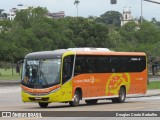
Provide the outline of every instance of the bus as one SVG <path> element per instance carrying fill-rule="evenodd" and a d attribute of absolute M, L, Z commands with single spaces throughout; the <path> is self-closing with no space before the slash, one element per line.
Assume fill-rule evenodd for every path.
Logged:
<path fill-rule="evenodd" d="M 27 54 L 24 59 L 23 66 L 21 85 L 22 90 L 21 93 L 23 102 L 34 102 L 38 103 L 40 107 L 44 108 L 48 106 L 49 103 L 56 102 L 69 103 L 70 106 L 78 106 L 81 100 L 85 100 L 86 104 L 96 104 L 99 100 L 103 100 L 108 99 L 115 103 L 121 103 L 125 102 L 126 96 L 132 95 L 145 94 L 147 89 L 147 78 L 148 80 L 147 63 L 146 54 L 142 52 L 117 52 L 110 50 L 106 48 L 70 48 L 66 49 L 60 49 L 51 51 L 47 51 L 35 52 Z"/>

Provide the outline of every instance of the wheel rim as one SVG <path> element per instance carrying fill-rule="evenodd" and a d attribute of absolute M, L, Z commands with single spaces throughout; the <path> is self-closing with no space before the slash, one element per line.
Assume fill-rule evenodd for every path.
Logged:
<path fill-rule="evenodd" d="M 123 102 L 125 98 L 125 94 L 123 90 L 120 92 L 120 97 Z"/>
<path fill-rule="evenodd" d="M 74 95 L 74 103 L 76 103 L 76 105 L 79 101 L 78 96 L 76 95 Z"/>

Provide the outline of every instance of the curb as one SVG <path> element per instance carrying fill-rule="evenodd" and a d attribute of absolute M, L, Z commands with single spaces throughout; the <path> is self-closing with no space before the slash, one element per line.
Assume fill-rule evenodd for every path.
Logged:
<path fill-rule="evenodd" d="M 147 94 L 143 95 L 131 96 L 125 98 L 135 98 L 146 97 L 159 96 L 160 96 L 160 93 L 156 94 L 152 94 L 146 95 Z"/>
<path fill-rule="evenodd" d="M 1 86 L 5 85 L 3 86 L 11 85 L 19 85 L 21 83 L 20 80 L 17 80 L 13 81 L 15 80 L 10 81 L 6 80 L 0 80 L 0 86 Z"/>

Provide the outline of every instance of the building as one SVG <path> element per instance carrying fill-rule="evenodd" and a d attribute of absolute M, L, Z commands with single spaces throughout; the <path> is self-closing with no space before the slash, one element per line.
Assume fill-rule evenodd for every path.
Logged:
<path fill-rule="evenodd" d="M 66 17 L 65 16 L 65 12 L 64 11 L 60 11 L 58 12 L 52 13 L 48 13 L 47 17 L 48 16 L 49 18 L 58 19 Z"/>
<path fill-rule="evenodd" d="M 121 20 L 121 26 L 122 26 L 126 23 L 134 20 L 133 19 L 133 18 L 131 14 L 131 9 L 129 8 L 124 8 Z"/>
<path fill-rule="evenodd" d="M 13 8 L 9 11 L 11 12 L 9 14 L 8 12 L 7 19 L 12 20 L 14 20 L 16 16 L 16 12 L 18 9 L 17 8 Z"/>
<path fill-rule="evenodd" d="M 22 10 L 28 9 L 28 7 L 19 6 L 18 8 L 12 8 L 10 11 L 10 13 L 8 13 L 7 18 L 9 20 L 14 20 L 16 16 L 16 12 Z"/>

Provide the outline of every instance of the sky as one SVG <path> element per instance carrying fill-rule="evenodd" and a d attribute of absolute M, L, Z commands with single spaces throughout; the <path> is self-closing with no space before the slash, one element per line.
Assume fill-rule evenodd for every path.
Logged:
<path fill-rule="evenodd" d="M 133 18 L 139 18 L 141 15 L 141 0 L 117 0 L 117 4 L 116 5 L 112 5 L 110 4 L 110 0 L 79 0 L 80 2 L 78 6 L 78 16 L 87 17 L 90 15 L 99 17 L 100 15 L 105 13 L 105 12 L 113 10 L 114 11 L 119 11 L 121 14 L 123 11 L 124 7 L 127 7 L 131 9 Z M 20 6 L 16 6 L 19 4 L 23 4 L 23 6 L 33 6 L 38 7 L 36 6 L 46 7 L 50 13 L 51 12 L 65 11 L 65 15 L 68 16 L 75 16 L 77 15 L 76 6 L 74 5 L 74 1 L 76 0 L 0 0 L 0 9 L 3 9 L 8 13 L 10 9 L 14 7 L 18 8 Z M 142 9 L 143 7 L 142 13 L 144 14 L 142 14 L 145 19 L 150 20 L 154 17 L 156 20 L 160 21 L 160 13 L 159 15 L 160 8 L 160 4 L 156 4 L 144 1 L 143 0 Z M 160 0 L 153 0 L 156 1 L 160 2 Z"/>

